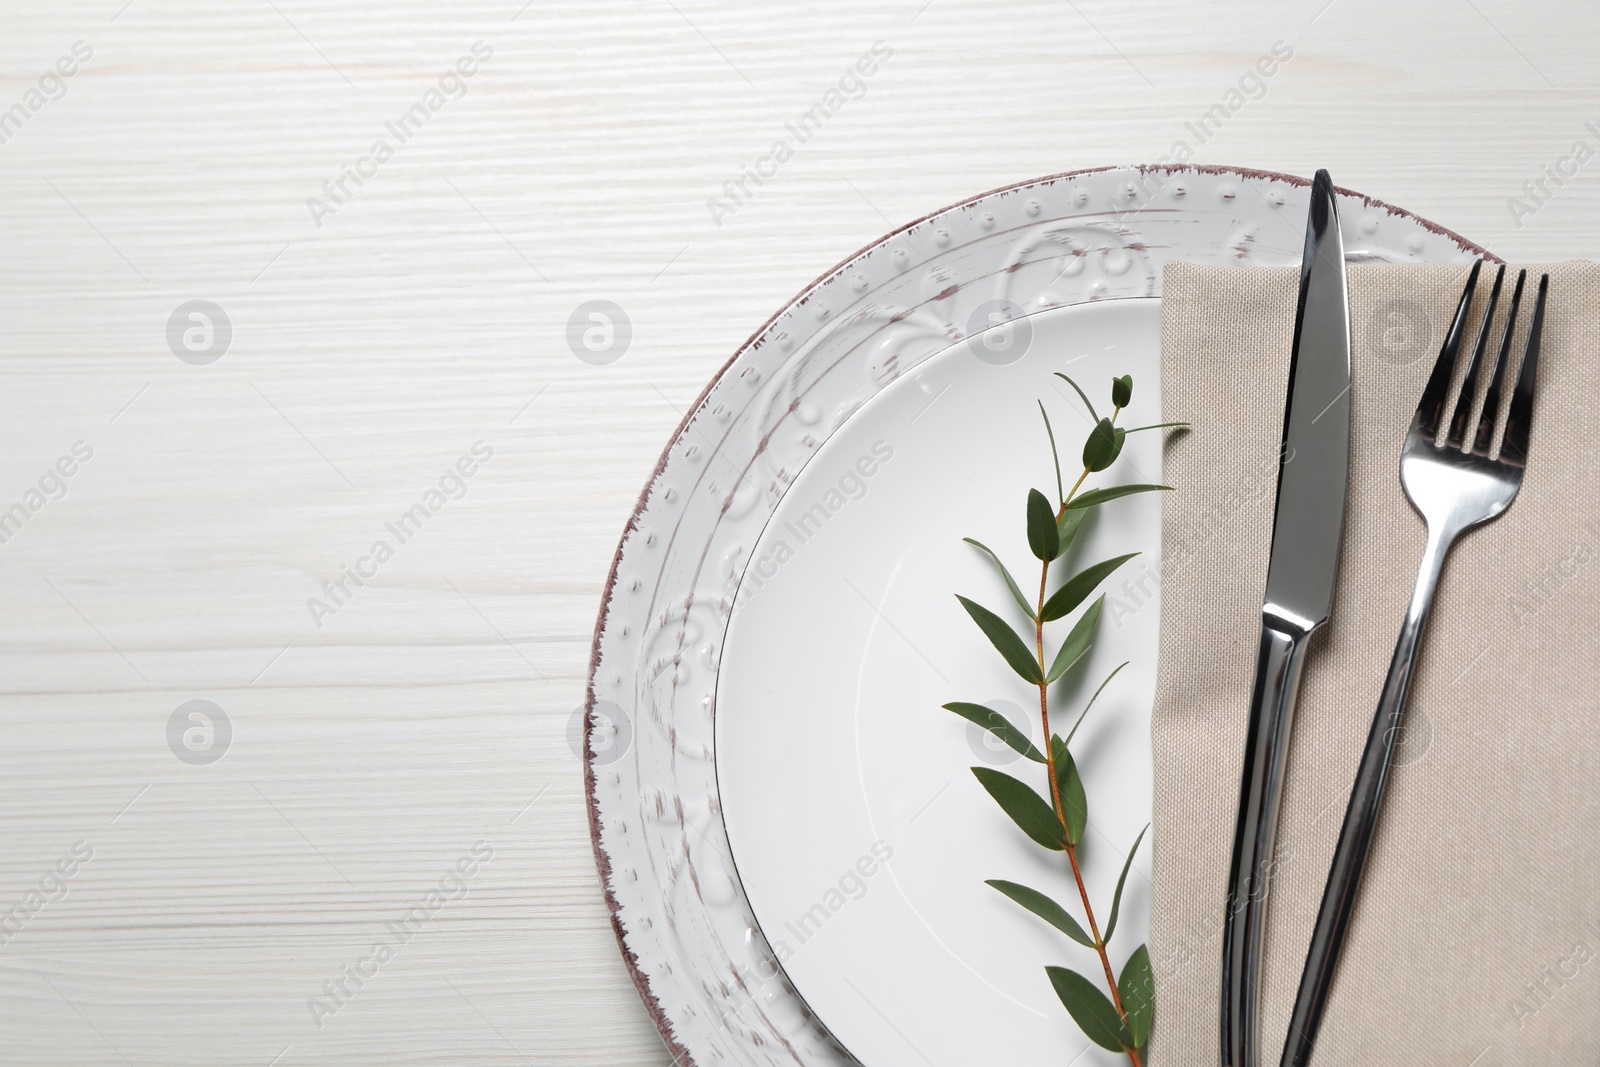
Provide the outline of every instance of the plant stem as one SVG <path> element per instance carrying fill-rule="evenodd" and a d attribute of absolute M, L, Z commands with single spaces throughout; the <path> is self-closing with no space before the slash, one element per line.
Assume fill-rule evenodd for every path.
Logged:
<path fill-rule="evenodd" d="M 1079 477 L 1075 482 L 1073 488 L 1062 502 L 1061 510 L 1064 511 L 1066 502 L 1071 500 L 1075 496 L 1077 491 L 1090 472 L 1086 466 Z M 1062 512 L 1058 511 L 1058 516 Z"/>
<path fill-rule="evenodd" d="M 1097 953 L 1102 964 L 1113 1005 L 1127 1027 L 1128 1020 L 1107 951 L 1106 944 L 1099 931 L 1076 854 L 1076 843 L 1070 841 L 1067 818 L 1061 796 L 1049 719 L 1048 681 L 1041 680 L 1039 685 L 1040 713 L 1044 739 L 1045 760 L 1054 807 L 1062 826 L 1065 848 Z M 1050 561 L 1042 563 L 1038 603 L 1036 607 L 1036 652 L 1039 661 L 1041 679 L 1045 678 L 1047 670 L 1044 648 L 1043 609 L 1046 598 Z M 1058 523 L 1068 504 L 1091 472 L 1086 466 L 1061 504 L 1056 516 Z M 1125 1049 L 1132 1067 L 1143 1067 L 1137 1049 Z M 1112 416 L 1113 423 L 1121 409 L 1117 407 Z"/>

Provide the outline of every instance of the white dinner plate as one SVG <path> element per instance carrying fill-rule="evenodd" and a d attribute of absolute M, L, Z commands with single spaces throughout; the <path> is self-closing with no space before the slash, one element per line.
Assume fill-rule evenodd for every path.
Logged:
<path fill-rule="evenodd" d="M 1056 492 L 1048 441 L 1034 398 L 1045 400 L 1073 479 L 1090 417 L 1056 370 L 1068 372 L 1108 410 L 1111 377 L 1132 373 L 1136 390 L 1124 426 L 1159 422 L 1160 302 L 1147 298 L 1068 306 L 1031 317 L 1025 355 L 1017 325 L 990 345 L 958 343 L 883 390 L 828 439 L 782 498 L 746 566 L 724 645 L 717 695 L 716 764 L 726 826 L 740 880 L 766 939 L 795 988 L 846 1048 L 866 1065 L 925 1062 L 933 1067 L 994 1063 L 1033 1067 L 1071 1062 L 1089 1044 L 1059 1004 L 1042 967 L 1048 962 L 1098 976 L 1099 960 L 982 883 L 1000 877 L 1044 890 L 1080 911 L 1067 861 L 1032 844 L 985 793 L 968 767 L 999 766 L 1044 791 L 1041 768 L 940 706 L 960 699 L 998 707 L 1038 745 L 1037 693 L 1011 671 L 956 602 L 959 591 L 1016 623 L 1023 621 L 994 566 L 961 538 L 970 536 L 996 550 L 1031 593 L 1039 572 L 1024 535 L 1027 489 Z M 1079 857 L 1102 925 L 1124 858 L 1152 812 L 1149 723 L 1159 631 L 1160 498 L 1146 493 L 1102 506 L 1056 574 L 1128 552 L 1141 552 L 1109 578 L 1096 644 L 1065 683 L 1052 687 L 1052 728 L 1064 734 L 1101 679 L 1126 660 L 1072 743 L 1090 802 L 1089 831 Z M 1141 848 L 1122 905 L 1112 955 L 1117 968 L 1148 930 L 1149 851 Z M 1085 486 L 1161 481 L 1161 434 L 1132 434 L 1115 466 Z M 1113 1064 L 1126 1059 L 1093 1047 L 1079 1064 Z M 1046 629 L 1057 643 L 1071 625 L 1066 618 Z M 1008 365 L 991 363 L 996 350 L 1021 357 Z"/>
<path fill-rule="evenodd" d="M 984 1011 L 962 1002 L 922 1004 L 933 1021 L 908 1034 L 925 1057 L 981 1045 L 992 1004 L 1039 1029 L 1016 1047 L 1073 1049 L 1071 1026 L 1040 985 L 1039 962 L 1072 952 L 980 885 L 982 877 L 1016 877 L 1038 862 L 966 780 L 965 733 L 940 703 L 1005 697 L 1002 673 L 986 680 L 981 637 L 945 626 L 956 590 L 999 605 L 992 578 L 958 538 L 993 536 L 1014 557 L 1022 491 L 1047 484 L 1030 407 L 1035 396 L 1051 398 L 1064 435 L 1081 430 L 1062 394 L 1039 389 L 1039 373 L 1077 338 L 1124 338 L 1136 358 L 1136 404 L 1151 403 L 1158 388 L 1149 343 L 1163 264 L 1173 260 L 1280 267 L 1299 262 L 1309 184 L 1304 179 L 1228 168 L 1143 168 L 1073 172 L 993 191 L 926 217 L 880 239 L 826 273 L 758 330 L 708 386 L 665 449 L 617 549 L 596 628 L 582 732 L 590 827 L 612 921 L 640 994 L 678 1064 L 831 1065 L 851 1062 L 827 1027 L 834 1026 L 872 1067 L 922 1060 L 866 1017 L 874 1006 L 903 1028 L 907 993 L 945 980 L 982 990 Z M 1015 410 L 967 439 L 971 449 L 1032 458 L 1026 472 L 961 465 L 967 502 L 995 492 L 994 514 L 958 512 L 955 499 L 888 510 L 927 466 L 917 428 L 979 401 L 951 391 L 890 437 L 896 412 L 962 366 L 957 343 L 982 332 L 998 307 L 1038 328 L 1029 357 L 982 382 L 1015 381 Z M 789 650 L 784 670 L 846 699 L 788 722 L 792 742 L 770 779 L 795 774 L 802 751 L 848 761 L 855 780 L 826 793 L 807 780 L 786 812 L 783 797 L 750 802 L 744 760 L 724 752 L 728 796 L 719 788 L 717 744 L 760 744 L 764 706 L 735 696 L 744 648 Z M 1093 874 L 1102 896 L 1114 853 L 1148 817 L 1149 651 L 1079 739 L 1091 785 Z M 896 449 L 827 523 L 728 624 L 775 517 L 857 460 L 863 433 Z M 1349 258 L 1366 261 L 1455 263 L 1482 252 L 1451 233 L 1367 197 L 1339 194 Z M 818 573 L 818 596 L 849 576 L 863 596 L 841 602 L 821 633 L 772 635 L 759 625 L 764 597 L 829 561 L 870 516 L 883 516 L 872 565 Z M 765 936 L 822 897 L 880 838 L 894 854 L 865 879 L 869 888 L 788 959 L 798 992 Z M 869 935 L 924 955 L 846 960 L 828 946 L 881 909 L 897 924 Z M 825 866 L 785 867 L 756 830 L 781 820 Z M 1144 880 L 1130 875 L 1133 910 L 1124 945 L 1136 944 L 1149 900 Z M 1140 649 L 1132 631 L 1158 625 L 1151 605 L 1113 634 Z M 1147 502 L 1107 512 L 1151 535 Z M 910 635 L 946 679 L 896 644 L 890 621 Z M 866 640 L 825 659 L 816 648 L 849 631 Z M 925 672 L 884 693 L 889 666 Z M 854 1005 L 838 990 L 841 975 L 867 993 Z M 834 715 L 839 737 L 808 729 Z M 903 737 L 882 734 L 894 722 L 916 725 Z M 909 573 L 934 577 L 927 589 L 911 588 Z M 950 979 L 949 960 L 968 968 Z"/>

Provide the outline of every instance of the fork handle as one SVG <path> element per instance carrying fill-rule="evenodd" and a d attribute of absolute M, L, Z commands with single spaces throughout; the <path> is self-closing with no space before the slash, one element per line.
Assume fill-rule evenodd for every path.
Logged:
<path fill-rule="evenodd" d="M 1285 1067 L 1305 1067 L 1309 1063 L 1373 838 L 1401 725 L 1414 668 L 1442 568 L 1454 535 L 1437 536 L 1431 531 L 1406 618 L 1400 633 L 1347 806 L 1295 1002 L 1281 1064 Z"/>

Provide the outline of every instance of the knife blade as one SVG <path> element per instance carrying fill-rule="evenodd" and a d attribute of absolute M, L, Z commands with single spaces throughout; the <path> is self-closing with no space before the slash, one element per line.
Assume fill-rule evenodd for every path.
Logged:
<path fill-rule="evenodd" d="M 1221 1005 L 1223 1067 L 1256 1067 L 1257 1009 L 1263 922 L 1286 759 L 1307 639 L 1330 615 L 1343 537 L 1349 468 L 1350 422 L 1350 329 L 1345 262 L 1333 188 L 1327 170 L 1318 170 L 1312 185 L 1290 364 L 1270 559 L 1263 603 L 1258 661 L 1253 686 L 1225 916 Z"/>

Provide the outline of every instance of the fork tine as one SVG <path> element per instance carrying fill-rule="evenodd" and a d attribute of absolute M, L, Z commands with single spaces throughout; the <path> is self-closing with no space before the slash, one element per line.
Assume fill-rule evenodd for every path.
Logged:
<path fill-rule="evenodd" d="M 1504 263 L 1498 269 L 1469 361 L 1468 367 L 1446 439 L 1447 447 L 1462 448 L 1467 438 L 1467 425 L 1472 413 L 1479 377 L 1487 346 L 1489 332 L 1501 290 L 1506 269 Z"/>
<path fill-rule="evenodd" d="M 1472 451 L 1488 455 L 1496 420 L 1499 413 L 1501 388 L 1506 374 L 1515 327 L 1526 278 L 1526 271 L 1520 269 L 1506 315 L 1495 361 L 1494 369 L 1472 445 Z"/>
<path fill-rule="evenodd" d="M 1436 439 L 1448 388 L 1459 352 L 1466 316 L 1473 297 L 1483 262 L 1480 258 L 1473 265 L 1466 282 L 1450 327 L 1417 409 L 1416 418 L 1420 432 L 1429 440 Z"/>
<path fill-rule="evenodd" d="M 1541 278 L 1523 360 L 1509 410 L 1502 445 L 1502 460 L 1507 460 L 1504 451 L 1510 448 L 1515 454 L 1508 460 L 1519 464 L 1525 459 L 1529 442 L 1533 401 L 1549 277 L 1546 273 Z"/>

